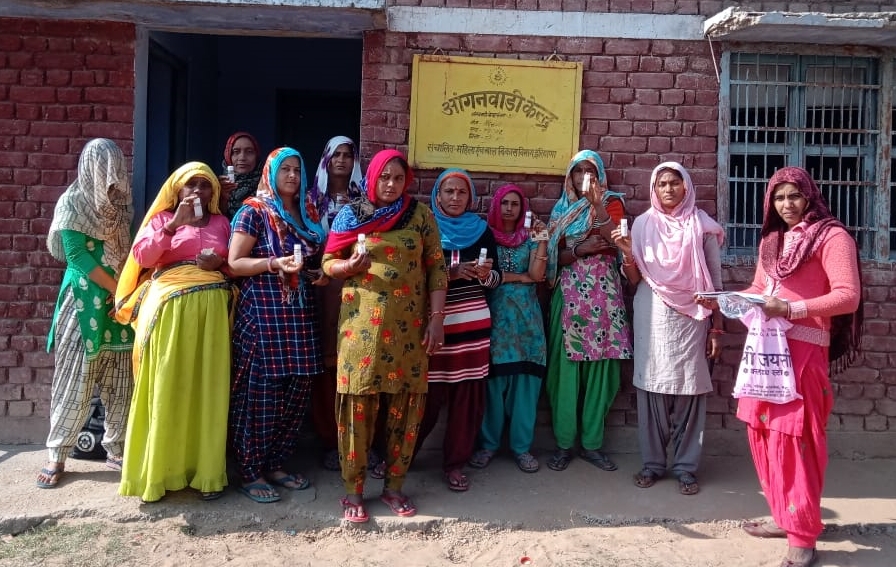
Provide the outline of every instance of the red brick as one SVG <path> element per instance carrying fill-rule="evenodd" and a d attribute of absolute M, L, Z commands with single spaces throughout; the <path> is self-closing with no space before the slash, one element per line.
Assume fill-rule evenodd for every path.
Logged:
<path fill-rule="evenodd" d="M 649 89 L 635 89 L 634 94 L 635 98 L 634 102 L 643 105 L 658 105 L 661 103 L 660 98 L 660 91 Z"/>
<path fill-rule="evenodd" d="M 59 102 L 67 105 L 70 104 L 80 104 L 86 102 L 99 102 L 97 101 L 91 101 L 85 100 L 85 89 L 78 87 L 62 87 L 57 89 L 56 95 Z"/>
<path fill-rule="evenodd" d="M 886 431 L 888 426 L 888 421 L 885 416 L 877 415 L 865 417 L 864 423 L 864 427 L 866 431 Z"/>
<path fill-rule="evenodd" d="M 69 84 L 71 80 L 71 73 L 69 70 L 55 69 L 49 69 L 46 74 L 46 84 L 50 86 L 64 86 Z"/>
<path fill-rule="evenodd" d="M 47 50 L 51 51 L 68 52 L 72 50 L 72 37 L 51 37 L 47 39 Z"/>
<path fill-rule="evenodd" d="M 624 112 L 624 116 L 629 119 L 635 121 L 640 120 L 667 121 L 672 118 L 672 109 L 668 107 L 648 105 L 631 104 L 625 106 Z"/>
<path fill-rule="evenodd" d="M 57 101 L 56 93 L 56 89 L 52 87 L 26 86 L 21 86 L 13 85 L 9 87 L 9 99 L 16 101 L 26 101 L 30 103 L 51 103 Z"/>
<path fill-rule="evenodd" d="M 113 123 L 111 122 L 101 123 L 92 122 L 83 125 L 83 135 L 88 138 L 92 138 L 103 137 L 115 140 L 131 140 L 133 137 L 133 125 L 131 122 L 125 123 Z"/>
<path fill-rule="evenodd" d="M 20 86 L 35 87 L 43 86 L 45 82 L 45 78 L 44 71 L 39 69 L 26 69 L 21 71 L 20 76 Z"/>
<path fill-rule="evenodd" d="M 52 170 L 46 169 L 40 171 L 40 184 L 50 187 L 59 187 L 68 186 L 74 179 L 74 174 L 70 180 L 68 170 Z M 57 194 L 51 201 L 55 202 L 61 194 L 62 190 L 60 189 Z M 79 147 L 84 146 L 81 143 Z M 71 153 L 80 153 L 80 151 Z"/>
<path fill-rule="evenodd" d="M 599 38 L 574 38 L 562 37 L 557 39 L 557 49 L 559 53 L 568 54 L 597 54 L 602 52 L 603 48 L 603 40 Z"/>
<path fill-rule="evenodd" d="M 610 55 L 640 55 L 650 52 L 650 42 L 646 40 L 608 39 L 604 43 L 604 53 Z"/>
<path fill-rule="evenodd" d="M 30 368 L 22 367 L 12 368 L 8 369 L 8 379 L 10 384 L 21 384 L 30 383 L 32 380 L 32 371 Z M 10 398 L 14 400 L 19 398 Z"/>
<path fill-rule="evenodd" d="M 639 64 L 639 57 L 635 55 L 629 56 L 617 56 L 615 59 L 615 68 L 617 71 L 630 72 L 637 71 Z"/>
<path fill-rule="evenodd" d="M 70 155 L 57 155 L 29 154 L 27 162 L 29 167 L 53 169 L 75 169 L 77 162 L 78 156 Z"/>
<path fill-rule="evenodd" d="M 18 418 L 32 416 L 34 413 L 34 401 L 11 401 L 7 403 L 7 416 Z"/>
<path fill-rule="evenodd" d="M 581 111 L 581 119 L 606 119 L 608 120 L 619 119 L 623 117 L 622 110 L 624 106 L 617 104 L 590 104 L 583 107 Z"/>
<path fill-rule="evenodd" d="M 667 89 L 660 92 L 660 104 L 676 105 L 680 105 L 684 102 L 685 96 L 685 91 L 678 89 Z"/>
<path fill-rule="evenodd" d="M 51 53 L 39 53 L 34 55 L 34 63 L 39 67 L 49 69 L 79 69 L 85 67 L 83 55 L 74 53 L 49 52 Z"/>
<path fill-rule="evenodd" d="M 37 104 L 29 104 L 21 102 L 15 103 L 15 118 L 19 120 L 30 121 L 38 120 L 41 115 L 41 105 Z"/>
<path fill-rule="evenodd" d="M 15 69 L 22 69 L 34 66 L 34 58 L 32 52 L 16 52 L 7 54 L 7 63 L 10 68 Z"/>

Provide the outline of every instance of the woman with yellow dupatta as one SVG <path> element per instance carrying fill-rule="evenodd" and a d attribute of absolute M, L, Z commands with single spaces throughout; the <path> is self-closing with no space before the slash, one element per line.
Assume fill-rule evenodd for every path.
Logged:
<path fill-rule="evenodd" d="M 126 263 L 116 291 L 117 320 L 132 323 L 136 330 L 134 353 L 135 386 L 129 416 L 120 494 L 140 497 L 145 502 L 159 501 L 167 491 L 190 487 L 199 490 L 204 500 L 218 498 L 227 482 L 225 460 L 229 395 L 230 356 L 227 347 L 230 341 L 229 311 L 233 296 L 231 286 L 224 277 L 230 232 L 228 220 L 219 210 L 220 187 L 218 179 L 206 164 L 192 161 L 180 167 L 168 178 L 145 216 Z"/>

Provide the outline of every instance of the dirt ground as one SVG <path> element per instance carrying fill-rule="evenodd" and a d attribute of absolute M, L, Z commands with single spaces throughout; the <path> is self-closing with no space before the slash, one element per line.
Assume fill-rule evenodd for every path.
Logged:
<path fill-rule="evenodd" d="M 316 455 L 307 454 L 293 464 L 313 480 L 313 487 L 304 491 L 284 491 L 281 503 L 258 505 L 230 488 L 220 500 L 203 503 L 192 489 L 170 494 L 157 504 L 117 496 L 118 474 L 99 462 L 70 460 L 58 489 L 38 490 L 33 481 L 46 456 L 38 446 L 0 446 L 0 535 L 0 565 L 141 565 L 440 566 L 611 566 L 615 567 L 778 566 L 787 545 L 783 540 L 753 540 L 740 529 L 742 521 L 767 514 L 749 459 L 730 457 L 706 457 L 700 475 L 701 493 L 690 497 L 679 495 L 675 481 L 665 478 L 649 489 L 637 489 L 630 480 L 639 465 L 637 455 L 613 455 L 621 470 L 607 474 L 577 458 L 562 474 L 543 467 L 536 475 L 519 472 L 508 455 L 500 455 L 486 470 L 470 472 L 472 487 L 468 493 L 450 493 L 440 478 L 438 452 L 426 450 L 411 471 L 405 488 L 421 510 L 415 518 L 397 518 L 377 499 L 382 481 L 368 481 L 367 502 L 371 522 L 360 526 L 343 523 L 338 500 L 342 494 L 340 475 L 318 468 Z M 837 461 L 832 461 L 823 508 L 827 527 L 819 544 L 820 566 L 882 567 L 896 565 L 896 460 Z"/>

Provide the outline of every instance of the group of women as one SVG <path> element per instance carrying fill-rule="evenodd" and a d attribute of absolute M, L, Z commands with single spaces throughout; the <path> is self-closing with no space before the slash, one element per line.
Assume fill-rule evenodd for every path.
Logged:
<path fill-rule="evenodd" d="M 291 148 L 275 149 L 261 166 L 256 139 L 241 131 L 227 141 L 224 164 L 233 165 L 236 179 L 218 178 L 205 163 L 185 163 L 166 180 L 129 248 L 130 192 L 122 152 L 110 140 L 91 140 L 82 153 L 78 178 L 59 200 L 48 240 L 49 251 L 68 264 L 48 344 L 57 348 L 47 464 L 38 477 L 39 487 L 56 487 L 96 384 L 105 403 L 107 465 L 122 469 L 121 493 L 151 502 L 190 485 L 206 499 L 218 498 L 227 483 L 226 454 L 230 445 L 244 495 L 259 503 L 279 501 L 278 489 L 305 490 L 310 480 L 287 467 L 310 399 L 330 468 L 340 468 L 347 495 L 341 500 L 345 520 L 365 523 L 364 484 L 368 474 L 385 478 L 381 500 L 399 517 L 416 514 L 416 506 L 402 489 L 411 461 L 446 409 L 441 465 L 448 489 L 465 492 L 471 485 L 463 467 L 485 468 L 497 454 L 506 422 L 510 448 L 521 471 L 536 472 L 540 464 L 530 451 L 542 379 L 551 405 L 556 448 L 546 466 L 562 472 L 576 455 L 604 471 L 618 468 L 603 450 L 605 420 L 620 386 L 620 361 L 633 358 L 642 467 L 634 484 L 647 489 L 670 472 L 683 495 L 696 494 L 712 359 L 719 357 L 722 322 L 717 303 L 700 293 L 721 290 L 722 228 L 696 206 L 697 192 L 688 172 L 677 162 L 660 163 L 651 176 L 650 206 L 626 231 L 622 195 L 610 190 L 600 155 L 587 149 L 573 156 L 548 224 L 530 216 L 525 191 L 512 183 L 496 189 L 485 219 L 481 218 L 473 179 L 462 169 L 447 169 L 435 180 L 429 207 L 407 193 L 415 176 L 402 154 L 392 149 L 376 153 L 362 179 L 356 144 L 341 136 L 329 141 L 310 187 L 301 155 Z M 750 447 L 775 522 L 745 526 L 753 536 L 788 538 L 790 546 L 783 565 L 809 565 L 815 561 L 826 453 L 824 429 L 832 404 L 828 367 L 830 347 L 849 361 L 858 346 L 860 289 L 855 244 L 804 169 L 780 169 L 768 183 L 758 267 L 750 291 L 765 294 L 764 315 L 790 319 L 788 340 L 801 399 L 779 405 L 741 398 L 737 415 L 747 423 Z M 535 285 L 544 280 L 553 287 L 546 334 Z M 626 281 L 635 288 L 632 335 L 623 292 Z M 831 338 L 831 317 L 845 317 L 838 336 Z"/>

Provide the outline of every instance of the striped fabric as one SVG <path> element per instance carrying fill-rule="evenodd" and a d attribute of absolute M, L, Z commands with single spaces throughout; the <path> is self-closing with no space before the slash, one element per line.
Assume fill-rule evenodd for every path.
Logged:
<path fill-rule="evenodd" d="M 456 382 L 483 378 L 488 375 L 491 326 L 490 312 L 484 296 L 484 289 L 476 281 L 468 284 L 449 289 L 446 301 L 444 326 L 445 334 L 445 346 L 430 360 L 429 382 Z"/>

